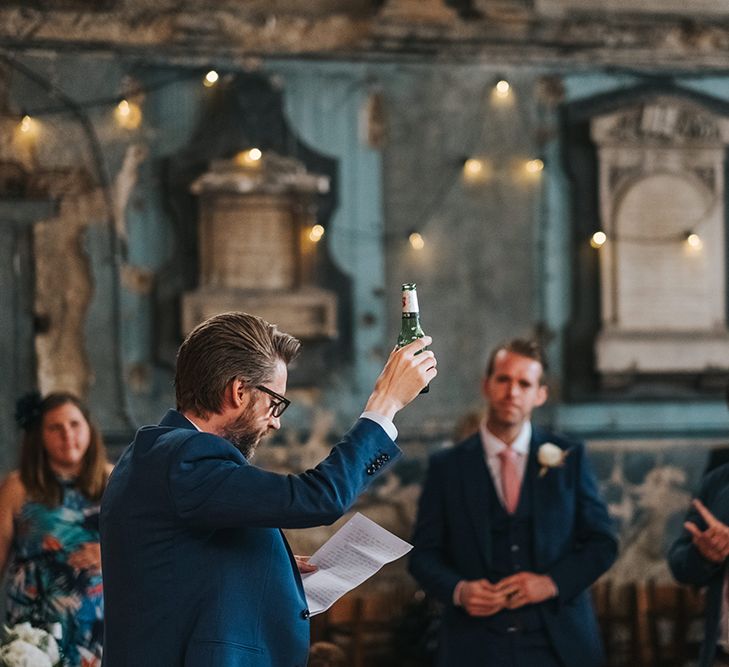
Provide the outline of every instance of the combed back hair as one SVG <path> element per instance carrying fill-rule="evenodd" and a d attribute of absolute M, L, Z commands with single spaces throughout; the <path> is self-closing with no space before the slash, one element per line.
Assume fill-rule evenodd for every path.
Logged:
<path fill-rule="evenodd" d="M 548 370 L 548 366 L 545 354 L 539 342 L 533 339 L 513 338 L 500 344 L 493 349 L 489 357 L 486 369 L 486 377 L 490 377 L 494 371 L 495 359 L 498 353 L 502 351 L 509 352 L 538 361 L 542 367 L 542 372 L 540 378 L 540 384 L 546 384 L 546 374 Z"/>
<path fill-rule="evenodd" d="M 259 317 L 241 312 L 229 312 L 212 317 L 198 325 L 187 337 L 179 348 L 176 365 L 175 385 L 177 409 L 206 419 L 212 413 L 219 414 L 223 408 L 225 391 L 231 381 L 238 379 L 251 388 L 271 380 L 277 363 L 282 360 L 287 366 L 299 353 L 300 343 L 296 338 L 279 330 Z"/>
<path fill-rule="evenodd" d="M 51 507 L 61 504 L 63 491 L 60 482 L 50 466 L 49 458 L 43 442 L 43 422 L 47 413 L 66 404 L 71 404 L 77 407 L 88 424 L 90 431 L 90 443 L 82 461 L 82 466 L 75 483 L 76 488 L 91 501 L 99 501 L 107 483 L 107 456 L 100 432 L 92 421 L 87 406 L 73 394 L 66 392 L 57 392 L 47 395 L 40 404 L 38 416 L 24 432 L 21 448 L 19 472 L 21 480 L 30 498 Z"/>

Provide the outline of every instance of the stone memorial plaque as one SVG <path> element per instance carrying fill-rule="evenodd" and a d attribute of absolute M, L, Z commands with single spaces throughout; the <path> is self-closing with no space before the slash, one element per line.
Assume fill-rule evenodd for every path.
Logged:
<path fill-rule="evenodd" d="M 295 228 L 291 208 L 285 199 L 263 196 L 223 196 L 206 203 L 206 220 L 202 227 L 204 238 L 200 241 L 204 249 L 203 284 L 207 286 L 234 287 L 245 289 L 291 289 L 295 287 L 296 269 L 296 243 Z"/>
<path fill-rule="evenodd" d="M 199 289 L 184 294 L 182 305 L 182 334 L 186 335 L 198 323 L 218 313 L 239 310 L 255 314 L 300 338 L 331 338 L 337 335 L 337 307 L 335 294 L 312 284 L 313 277 L 310 269 L 313 247 L 304 248 L 303 233 L 317 221 L 314 195 L 328 191 L 328 178 L 306 172 L 303 164 L 293 159 L 258 151 L 259 155 L 255 160 L 249 158 L 214 161 L 210 170 L 198 178 L 190 188 L 200 197 L 199 252 L 200 264 Z"/>
<path fill-rule="evenodd" d="M 687 99 L 662 95 L 592 120 L 591 134 L 598 147 L 599 168 L 600 226 L 609 239 L 599 250 L 602 325 L 595 346 L 598 371 L 605 377 L 625 375 L 691 373 L 729 369 L 729 333 L 726 322 L 726 289 L 724 175 L 725 146 L 729 141 L 729 121 Z M 688 243 L 688 235 L 695 235 L 693 244 Z"/>

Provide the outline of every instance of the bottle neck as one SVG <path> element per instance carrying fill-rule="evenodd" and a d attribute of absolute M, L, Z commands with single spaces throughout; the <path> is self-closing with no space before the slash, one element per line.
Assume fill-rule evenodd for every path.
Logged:
<path fill-rule="evenodd" d="M 403 316 L 407 314 L 414 315 L 418 315 L 419 313 L 417 294 L 416 290 L 412 289 L 413 290 L 403 290 L 402 295 L 402 310 Z"/>

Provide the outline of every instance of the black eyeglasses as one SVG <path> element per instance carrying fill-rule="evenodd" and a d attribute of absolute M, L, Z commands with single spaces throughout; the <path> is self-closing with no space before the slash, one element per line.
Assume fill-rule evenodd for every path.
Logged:
<path fill-rule="evenodd" d="M 261 385 L 257 385 L 256 388 L 272 397 L 270 408 L 272 416 L 276 418 L 280 417 L 289 406 L 291 401 L 279 394 Z"/>

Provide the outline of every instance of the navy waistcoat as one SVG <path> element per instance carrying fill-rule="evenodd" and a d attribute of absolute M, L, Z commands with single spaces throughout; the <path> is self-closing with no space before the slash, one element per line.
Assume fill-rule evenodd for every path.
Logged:
<path fill-rule="evenodd" d="M 490 501 L 484 507 L 490 507 L 492 514 L 490 522 L 492 552 L 491 567 L 488 573 L 489 580 L 495 583 L 508 576 L 524 571 L 535 571 L 533 537 L 534 533 L 533 520 L 533 497 L 530 483 L 522 483 L 518 506 L 513 515 L 509 514 L 498 497 L 493 481 L 486 486 Z M 540 630 L 543 626 L 540 614 L 534 605 L 529 605 L 516 610 L 505 610 L 493 616 L 484 619 L 486 627 L 496 632 L 531 631 Z"/>

